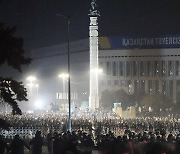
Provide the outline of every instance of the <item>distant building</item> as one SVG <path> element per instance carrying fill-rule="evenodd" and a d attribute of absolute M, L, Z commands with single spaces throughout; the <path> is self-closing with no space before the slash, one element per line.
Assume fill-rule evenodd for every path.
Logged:
<path fill-rule="evenodd" d="M 180 36 L 166 36 L 164 37 L 138 38 L 122 38 L 124 37 L 101 38 L 102 45 L 101 49 L 99 56 L 99 60 L 100 66 L 104 71 L 105 75 L 102 80 L 100 86 L 102 91 L 105 89 L 119 90 L 117 89 L 122 88 L 126 90 L 126 92 L 133 94 L 135 91 L 139 91 L 143 92 L 147 94 L 156 93 L 163 94 L 167 96 L 173 100 L 173 103 L 176 103 L 177 98 L 177 94 L 180 90 L 180 47 Z"/>
<path fill-rule="evenodd" d="M 99 40 L 99 67 L 103 69 L 103 73 L 99 77 L 99 86 L 100 94 L 104 89 L 114 90 L 123 89 L 128 93 L 132 94 L 136 91 L 140 91 L 149 94 L 153 93 L 157 93 L 162 94 L 171 98 L 172 102 L 176 104 L 178 94 L 180 91 L 180 36 L 160 36 L 156 37 L 100 37 Z M 88 64 L 89 54 L 89 39 L 85 39 L 74 42 L 71 42 L 70 48 L 71 54 L 72 52 L 71 59 L 72 64 L 72 71 L 77 64 L 77 72 L 80 64 L 84 66 L 84 63 Z M 57 56 L 52 57 L 52 55 L 55 55 L 59 53 L 66 53 L 66 44 L 65 44 L 55 46 L 42 48 L 31 52 L 36 57 L 51 56 L 55 61 L 60 58 Z M 83 91 L 79 88 L 77 93 L 79 98 L 82 92 L 88 91 L 89 87 L 83 89 Z M 87 84 L 88 76 L 85 78 L 80 79 L 80 81 Z M 78 77 L 78 72 L 77 75 L 78 80 L 81 76 Z"/>

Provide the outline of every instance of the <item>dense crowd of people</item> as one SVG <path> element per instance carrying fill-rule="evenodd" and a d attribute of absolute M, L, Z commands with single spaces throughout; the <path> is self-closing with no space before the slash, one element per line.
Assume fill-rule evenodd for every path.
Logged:
<path fill-rule="evenodd" d="M 68 121 L 68 117 L 66 114 L 58 113 L 24 114 L 20 116 L 8 114 L 0 114 L 0 118 L 7 120 L 11 125 L 13 129 L 26 129 L 28 130 L 33 128 L 36 132 L 29 134 L 27 138 L 17 133 L 13 135 L 13 139 L 8 144 L 4 141 L 2 135 L 0 140 L 3 144 L 0 143 L 4 148 L 0 148 L 9 151 L 13 152 L 13 148 L 17 150 L 18 142 L 21 146 L 21 151 L 23 151 L 25 147 L 30 150 L 31 150 L 33 154 L 40 154 L 42 151 L 42 144 L 47 145 L 49 153 L 54 154 L 62 154 L 66 151 L 70 151 L 75 154 L 84 153 L 91 153 L 93 149 L 103 152 L 101 153 L 114 154 L 180 154 L 180 121 L 179 117 L 173 117 L 169 116 L 163 117 L 139 117 L 131 119 L 126 119 L 118 117 L 115 113 L 111 112 L 107 113 L 101 113 L 81 112 L 76 114 L 72 115 L 72 131 L 67 131 Z"/>

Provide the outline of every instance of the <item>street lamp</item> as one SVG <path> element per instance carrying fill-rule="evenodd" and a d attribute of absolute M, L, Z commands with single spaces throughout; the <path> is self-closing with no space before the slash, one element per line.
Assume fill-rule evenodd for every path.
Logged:
<path fill-rule="evenodd" d="M 71 133 L 71 94 L 70 79 L 70 44 L 69 46 L 70 42 L 70 31 L 69 27 L 70 23 L 70 18 L 72 17 L 71 15 L 67 16 L 66 16 L 59 14 L 55 14 L 58 16 L 66 20 L 67 24 L 67 43 L 68 57 L 68 72 L 69 76 L 68 81 L 68 101 L 69 109 L 68 124 L 68 129 Z"/>
<path fill-rule="evenodd" d="M 69 74 L 63 73 L 62 73 L 58 75 L 60 78 L 64 79 L 69 77 Z"/>
<path fill-rule="evenodd" d="M 27 80 L 31 83 L 28 83 L 28 86 L 30 87 L 30 91 L 32 94 L 32 89 L 34 85 L 33 83 L 36 79 L 37 78 L 33 76 L 29 76 L 28 78 L 27 76 Z"/>
<path fill-rule="evenodd" d="M 30 90 L 29 89 L 30 93 L 30 99 L 32 99 L 33 92 L 33 88 L 37 86 L 38 88 L 37 84 L 34 84 L 34 81 L 36 81 L 36 77 L 32 76 L 28 76 L 30 77 L 27 77 L 27 80 L 30 82 L 26 85 L 28 86 Z M 29 101 L 29 107 L 28 105 L 29 108 L 29 112 L 31 107 L 30 108 L 30 103 Z"/>

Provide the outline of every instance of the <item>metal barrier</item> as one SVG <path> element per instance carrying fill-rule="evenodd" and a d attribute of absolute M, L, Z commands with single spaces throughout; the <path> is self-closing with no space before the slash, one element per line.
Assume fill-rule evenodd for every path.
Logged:
<path fill-rule="evenodd" d="M 26 139 L 30 139 L 34 137 L 36 133 L 37 129 L 38 130 L 42 132 L 42 136 L 45 137 L 47 136 L 48 132 L 48 130 L 44 130 L 44 128 L 42 127 L 13 127 L 15 128 L 10 128 L 10 130 L 9 131 L 5 130 L 0 130 L 0 135 L 4 136 L 4 138 L 9 139 L 13 139 L 16 134 L 18 134 L 21 138 Z M 54 128 L 52 128 L 50 129 L 54 132 L 55 131 L 59 132 L 61 130 L 57 128 L 52 127 Z"/>

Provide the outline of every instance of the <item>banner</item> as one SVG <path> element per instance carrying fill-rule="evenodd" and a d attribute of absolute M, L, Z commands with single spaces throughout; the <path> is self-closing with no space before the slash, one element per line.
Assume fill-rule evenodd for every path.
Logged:
<path fill-rule="evenodd" d="M 147 37 L 138 37 L 132 36 L 134 37 L 129 37 L 125 36 L 125 37 L 116 36 L 108 37 L 106 40 L 106 45 L 108 39 L 110 46 L 110 48 L 115 49 L 135 49 L 135 48 L 139 49 L 143 49 L 160 48 L 180 48 L 180 35 L 175 35 L 173 36 L 165 36 Z M 100 48 L 102 48 L 102 50 L 105 43 L 102 42 L 105 40 L 105 36 L 104 39 L 100 39 Z"/>

